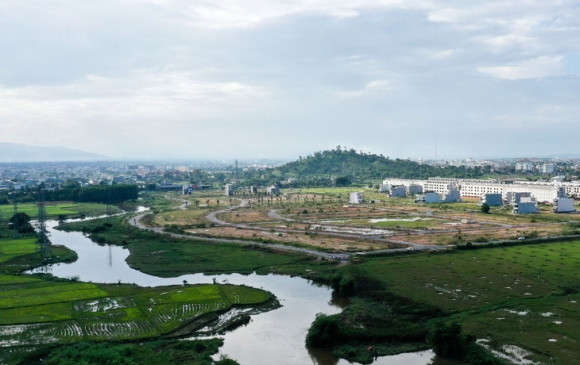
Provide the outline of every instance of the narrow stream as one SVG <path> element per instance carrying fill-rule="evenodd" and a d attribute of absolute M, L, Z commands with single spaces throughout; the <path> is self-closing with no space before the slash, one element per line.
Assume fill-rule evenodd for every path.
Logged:
<path fill-rule="evenodd" d="M 341 311 L 341 300 L 332 296 L 332 291 L 327 287 L 317 285 L 305 279 L 294 277 L 275 275 L 242 275 L 238 274 L 207 276 L 200 273 L 172 278 L 161 278 L 145 274 L 129 267 L 125 260 L 129 254 L 129 250 L 118 246 L 99 246 L 79 232 L 63 232 L 54 229 L 57 221 L 49 221 L 47 224 L 53 244 L 63 245 L 75 251 L 78 255 L 78 260 L 70 264 L 55 264 L 51 271 L 54 276 L 66 278 L 77 277 L 84 282 L 107 283 L 133 283 L 143 286 L 162 286 L 180 284 L 185 280 L 190 284 L 200 283 L 225 282 L 233 284 L 243 284 L 267 290 L 275 294 L 283 306 L 279 309 L 253 316 L 250 324 L 238 328 L 222 336 L 226 341 L 220 352 L 244 365 L 290 365 L 303 364 L 326 365 L 346 365 L 350 362 L 334 357 L 329 351 L 318 349 L 306 349 L 304 342 L 307 331 L 317 313 L 333 314 Z M 373 364 L 382 365 L 445 365 L 456 364 L 435 357 L 431 350 L 378 358 Z"/>

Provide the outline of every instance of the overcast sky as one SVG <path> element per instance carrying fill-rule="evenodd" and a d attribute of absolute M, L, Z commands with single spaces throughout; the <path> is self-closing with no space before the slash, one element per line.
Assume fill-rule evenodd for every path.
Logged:
<path fill-rule="evenodd" d="M 46 146 L 64 146 L 116 157 L 147 158 L 293 158 L 339 145 L 393 157 L 433 158 L 538 156 L 580 152 L 580 3 L 576 0 L 423 1 L 405 0 L 253 0 L 249 1 L 231 0 L 1 0 L 0 11 L 0 141 Z"/>

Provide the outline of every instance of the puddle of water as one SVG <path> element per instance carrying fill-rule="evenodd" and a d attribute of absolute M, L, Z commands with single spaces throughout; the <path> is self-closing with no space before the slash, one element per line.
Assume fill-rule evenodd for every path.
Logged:
<path fill-rule="evenodd" d="M 507 360 L 514 364 L 519 365 L 540 365 L 535 362 L 528 359 L 532 354 L 532 353 L 528 351 L 517 346 L 511 345 L 504 345 L 497 349 L 492 349 L 489 345 L 489 339 L 478 339 L 476 342 L 490 351 L 496 356 L 503 359 Z"/>
<path fill-rule="evenodd" d="M 415 218 L 400 218 L 388 219 L 390 218 L 370 219 L 369 222 L 371 223 L 390 222 L 409 222 L 433 220 L 430 218 L 421 218 L 417 217 Z"/>

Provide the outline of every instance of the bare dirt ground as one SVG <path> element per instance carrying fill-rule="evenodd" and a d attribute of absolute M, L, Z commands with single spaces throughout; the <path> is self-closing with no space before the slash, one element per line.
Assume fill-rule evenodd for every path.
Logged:
<path fill-rule="evenodd" d="M 404 246 L 389 243 L 385 243 L 372 240 L 354 239 L 350 239 L 335 237 L 331 237 L 320 234 L 289 233 L 285 232 L 260 231 L 248 229 L 240 229 L 232 227 L 212 227 L 214 228 L 187 230 L 191 233 L 195 233 L 217 237 L 239 238 L 248 239 L 256 239 L 260 238 L 282 243 L 294 243 L 323 248 L 326 250 L 340 252 L 395 248 Z"/>
<path fill-rule="evenodd" d="M 478 229 L 469 230 L 463 229 L 460 232 L 453 232 L 440 234 L 404 235 L 396 235 L 391 237 L 392 239 L 429 245 L 439 245 L 452 244 L 455 238 L 459 234 L 465 242 L 472 242 L 481 239 L 486 241 L 495 240 L 507 240 L 530 235 L 533 231 L 537 232 L 538 236 L 547 236 L 558 235 L 561 231 L 562 227 L 559 225 L 531 226 L 515 228 L 486 230 Z"/>
<path fill-rule="evenodd" d="M 238 210 L 218 215 L 217 217 L 222 220 L 231 223 L 249 223 L 266 222 L 275 221 L 277 220 L 268 216 L 267 212 L 263 211 L 247 211 Z"/>

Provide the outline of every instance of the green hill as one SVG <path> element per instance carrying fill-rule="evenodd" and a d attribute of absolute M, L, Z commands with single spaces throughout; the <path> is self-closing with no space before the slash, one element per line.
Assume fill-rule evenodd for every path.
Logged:
<path fill-rule="evenodd" d="M 286 180 L 293 177 L 298 179 L 297 185 L 309 184 L 314 185 L 328 185 L 333 181 L 338 185 L 345 185 L 356 182 L 377 182 L 387 177 L 422 179 L 435 176 L 446 177 L 455 177 L 470 178 L 479 177 L 483 174 L 480 168 L 470 168 L 450 166 L 446 167 L 434 167 L 407 160 L 395 159 L 374 154 L 359 153 L 352 149 L 348 150 L 342 149 L 338 146 L 335 150 L 321 151 L 273 169 L 259 172 L 248 178 L 257 178 L 273 182 Z"/>

